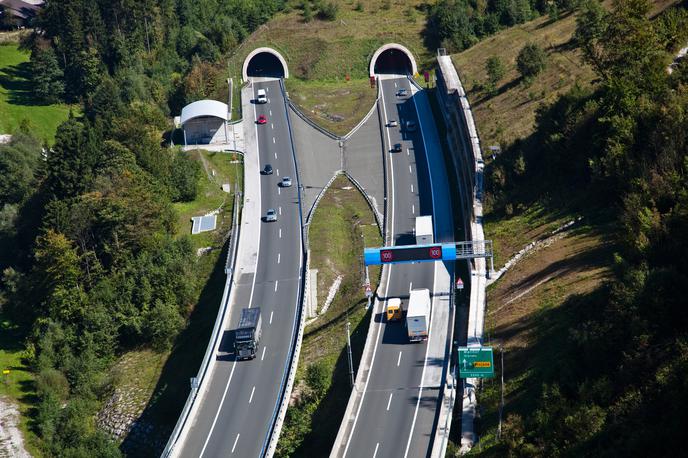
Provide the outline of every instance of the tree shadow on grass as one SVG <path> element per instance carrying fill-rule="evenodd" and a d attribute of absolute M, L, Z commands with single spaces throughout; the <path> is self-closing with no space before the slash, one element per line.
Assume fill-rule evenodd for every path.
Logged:
<path fill-rule="evenodd" d="M 7 102 L 12 105 L 34 106 L 47 105 L 51 105 L 37 98 L 33 90 L 33 85 L 31 81 L 31 71 L 29 62 L 23 62 L 18 64 L 0 69 L 0 86 L 8 92 Z"/>
<path fill-rule="evenodd" d="M 121 450 L 131 457 L 147 457 L 160 455 L 179 417 L 190 391 L 190 378 L 196 376 L 205 353 L 207 346 L 217 315 L 222 298 L 226 276 L 224 272 L 225 258 L 221 254 L 215 263 L 212 273 L 202 291 L 197 304 L 190 317 L 188 326 L 179 335 L 174 343 L 172 352 L 165 364 L 151 399 L 141 415 L 133 425 L 131 430 L 122 443 Z M 221 253 L 226 253 L 229 242 L 225 242 Z M 154 428 L 155 433 L 151 434 L 150 427 Z"/>

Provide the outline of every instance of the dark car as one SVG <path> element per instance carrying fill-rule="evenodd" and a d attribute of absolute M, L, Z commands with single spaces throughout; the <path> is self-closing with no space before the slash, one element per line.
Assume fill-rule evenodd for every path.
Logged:
<path fill-rule="evenodd" d="M 270 164 L 266 164 L 262 172 L 263 172 L 264 175 L 272 175 L 273 173 L 273 168 Z"/>
<path fill-rule="evenodd" d="M 414 132 L 416 130 L 417 126 L 416 122 L 411 120 L 407 120 L 409 121 L 406 121 L 406 131 L 410 132 Z"/>
<path fill-rule="evenodd" d="M 402 145 L 399 143 L 395 143 L 397 144 L 394 144 L 391 150 L 391 152 L 401 152 L 402 150 Z"/>
<path fill-rule="evenodd" d="M 398 90 L 396 95 L 399 97 L 405 97 L 409 94 L 408 93 L 407 89 L 403 89 L 403 88 Z"/>

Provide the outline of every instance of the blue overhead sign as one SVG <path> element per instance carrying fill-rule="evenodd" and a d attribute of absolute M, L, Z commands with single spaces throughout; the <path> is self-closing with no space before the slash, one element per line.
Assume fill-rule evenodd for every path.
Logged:
<path fill-rule="evenodd" d="M 444 261 L 450 260 L 452 261 L 456 260 L 456 244 L 432 244 L 430 245 L 408 245 L 391 247 L 369 248 L 365 248 L 364 253 L 364 259 L 365 265 L 371 265 L 404 263 Z"/>

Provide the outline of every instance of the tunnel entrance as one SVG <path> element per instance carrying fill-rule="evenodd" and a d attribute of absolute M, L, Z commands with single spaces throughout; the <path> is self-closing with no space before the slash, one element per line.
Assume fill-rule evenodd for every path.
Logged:
<path fill-rule="evenodd" d="M 268 48 L 258 48 L 250 53 L 246 58 L 244 62 L 242 75 L 245 80 L 249 77 L 261 77 L 288 78 L 288 70 L 286 62 L 282 56 L 275 50 Z"/>
<path fill-rule="evenodd" d="M 412 54 L 406 47 L 394 43 L 390 43 L 379 48 L 374 54 L 370 63 L 370 76 L 377 74 L 389 74 L 414 75 L 418 72 L 415 60 Z"/>

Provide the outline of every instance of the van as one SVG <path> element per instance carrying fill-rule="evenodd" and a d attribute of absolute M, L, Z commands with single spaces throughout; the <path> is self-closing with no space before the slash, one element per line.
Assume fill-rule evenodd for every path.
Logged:
<path fill-rule="evenodd" d="M 391 298 L 387 300 L 386 313 L 386 318 L 388 322 L 396 321 L 400 321 L 402 318 L 403 310 L 401 306 L 401 300 L 398 298 Z"/>
<path fill-rule="evenodd" d="M 261 104 L 266 103 L 267 103 L 267 99 L 265 90 L 263 89 L 259 89 L 257 93 L 257 103 Z"/>

